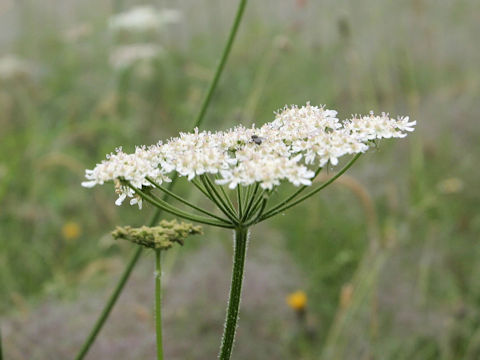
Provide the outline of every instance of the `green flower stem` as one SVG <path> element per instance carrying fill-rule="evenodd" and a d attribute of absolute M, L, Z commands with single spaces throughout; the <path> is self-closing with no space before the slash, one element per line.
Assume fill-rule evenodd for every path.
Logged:
<path fill-rule="evenodd" d="M 237 186 L 237 190 L 236 192 L 237 198 L 237 202 L 239 218 L 241 218 L 243 217 L 242 200 L 242 196 L 241 187 L 239 186 Z"/>
<path fill-rule="evenodd" d="M 180 202 L 194 209 L 207 215 L 217 219 L 228 224 L 230 223 L 229 221 L 221 217 L 216 215 L 193 204 L 160 185 L 148 177 L 146 179 L 153 185 L 158 189 L 167 194 L 171 196 Z"/>
<path fill-rule="evenodd" d="M 230 211 L 231 215 L 235 218 L 237 218 L 237 214 L 232 202 L 226 193 L 223 187 L 224 186 L 218 186 L 210 179 L 208 175 L 204 175 L 204 177 L 210 188 L 226 208 Z M 221 194 L 217 191 L 217 186 L 220 190 Z"/>
<path fill-rule="evenodd" d="M 192 179 L 191 182 L 195 187 L 205 195 L 208 199 L 216 204 L 217 204 L 213 197 L 212 199 L 212 194 L 211 194 L 199 183 L 197 179 Z"/>
<path fill-rule="evenodd" d="M 237 9 L 235 18 L 225 47 L 221 58 L 205 98 L 201 109 L 193 126 L 193 128 L 199 126 L 203 119 L 215 89 L 217 85 L 224 68 L 230 52 L 238 30 L 245 8 L 248 0 L 241 0 Z"/>
<path fill-rule="evenodd" d="M 200 178 L 203 184 L 209 193 L 211 195 L 212 199 L 220 209 L 233 223 L 237 222 L 236 214 L 232 212 L 233 211 L 229 209 L 227 205 L 223 200 L 218 192 L 207 176 L 202 175 Z"/>
<path fill-rule="evenodd" d="M 162 328 L 161 305 L 161 250 L 156 248 L 155 253 L 155 318 L 156 332 L 157 354 L 157 360 L 163 360 Z"/>
<path fill-rule="evenodd" d="M 254 187 L 253 192 L 250 193 L 248 198 L 247 199 L 248 203 L 245 209 L 244 215 L 242 219 L 242 221 L 245 221 L 248 217 L 251 211 L 252 206 L 257 195 L 259 187 L 259 183 L 255 183 Z"/>
<path fill-rule="evenodd" d="M 243 190 L 243 195 L 242 204 L 244 204 L 244 214 L 245 212 L 245 205 L 247 204 L 247 200 L 248 200 L 253 187 L 253 185 L 248 185 L 244 191 Z"/>
<path fill-rule="evenodd" d="M 229 360 L 231 356 L 237 324 L 243 279 L 247 245 L 248 239 L 248 228 L 244 227 L 235 228 L 234 247 L 234 259 L 230 292 L 225 324 L 219 357 L 220 360 Z"/>
<path fill-rule="evenodd" d="M 250 220 L 255 213 L 259 208 L 265 198 L 266 190 L 263 190 L 260 194 L 260 195 L 255 198 L 248 212 L 249 213 L 246 213 L 244 217 L 245 217 L 244 221 L 246 221 Z"/>
<path fill-rule="evenodd" d="M 232 202 L 232 201 L 226 192 L 223 186 L 220 185 L 219 187 L 223 195 L 225 200 L 226 200 L 229 207 L 234 214 L 237 214 L 237 211 L 235 207 Z"/>
<path fill-rule="evenodd" d="M 356 154 L 350 161 L 347 165 L 334 176 L 319 187 L 311 191 L 295 201 L 275 210 L 271 210 L 261 217 L 259 221 L 265 220 L 296 205 L 312 196 L 332 183 L 338 178 L 346 172 L 356 161 L 362 154 Z"/>
<path fill-rule="evenodd" d="M 291 201 L 301 193 L 307 188 L 310 186 L 301 186 L 300 188 L 280 203 L 276 205 L 267 211 L 267 213 L 269 213 L 281 208 L 282 207 L 289 203 Z M 314 178 L 313 176 L 312 181 L 316 178 L 323 168 L 319 168 L 315 173 Z"/>
<path fill-rule="evenodd" d="M 261 202 L 261 206 L 260 204 L 255 206 L 254 209 L 251 214 L 254 219 L 246 223 L 245 226 L 249 227 L 259 222 L 263 214 L 267 204 L 268 198 L 263 198 Z M 255 217 L 253 216 L 257 211 L 258 210 L 259 210 L 257 215 Z"/>
<path fill-rule="evenodd" d="M 225 208 L 222 204 L 215 196 L 215 195 L 208 185 L 205 180 L 201 177 L 200 179 L 201 183 L 202 181 L 203 187 L 200 185 L 194 182 L 194 185 L 204 193 L 208 199 L 210 199 L 217 207 L 219 209 L 232 221 L 234 222 L 234 218 L 230 213 L 227 208 Z"/>
<path fill-rule="evenodd" d="M 182 218 L 193 221 L 209 225 L 226 228 L 234 228 L 230 223 L 226 223 L 220 222 L 204 217 L 185 212 L 172 206 L 166 202 L 159 198 L 153 195 L 149 195 L 131 185 L 130 183 L 126 182 L 127 186 L 129 186 L 134 192 L 145 200 L 157 207 L 165 211 Z"/>
<path fill-rule="evenodd" d="M 82 347 L 75 360 L 83 360 L 104 324 L 117 300 L 125 285 L 142 252 L 142 248 L 140 246 L 132 256 L 126 268 L 109 299 Z M 195 121 L 192 126 L 192 130 L 202 124 L 207 109 L 210 104 L 212 97 L 228 58 L 246 6 L 247 0 L 241 0 L 237 9 L 235 19 L 230 31 L 228 39 L 223 51 L 221 59 L 218 65 L 213 79 L 203 103 L 200 111 Z M 162 213 L 162 209 L 157 209 L 152 218 L 149 224 L 151 226 L 155 225 L 158 221 Z M 167 189 L 171 189 L 175 183 L 177 178 L 175 176 Z M 166 201 L 169 195 L 165 194 L 162 200 Z"/>

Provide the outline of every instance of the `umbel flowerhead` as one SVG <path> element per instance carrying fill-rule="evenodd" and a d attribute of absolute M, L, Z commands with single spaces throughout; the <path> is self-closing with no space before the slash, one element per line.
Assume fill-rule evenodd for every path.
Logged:
<path fill-rule="evenodd" d="M 342 156 L 353 155 L 353 159 L 340 171 L 334 179 L 346 171 L 361 154 L 367 151 L 376 140 L 387 138 L 402 138 L 415 129 L 416 121 L 409 121 L 409 117 L 390 118 L 388 114 L 356 116 L 342 122 L 336 117 L 338 112 L 307 104 L 301 107 L 296 106 L 286 107 L 275 113 L 275 120 L 260 127 L 253 126 L 249 128 L 238 126 L 230 130 L 213 132 L 196 130 L 191 133 L 182 133 L 178 136 L 151 146 L 138 146 L 134 153 L 128 154 L 118 149 L 92 170 L 86 170 L 86 181 L 81 184 L 86 188 L 112 181 L 119 196 L 115 204 L 120 205 L 126 198 L 130 198 L 130 204 L 137 204 L 141 208 L 143 199 L 180 217 L 208 224 L 225 227 L 248 226 L 272 216 L 306 199 L 333 181 L 329 181 L 301 197 L 300 193 L 312 185 L 313 178 L 327 165 L 336 166 Z M 169 191 L 162 185 L 177 176 L 186 178 L 216 205 L 227 218 L 221 217 L 199 208 Z M 288 182 L 300 188 L 292 196 L 265 211 L 270 192 L 284 182 Z M 165 202 L 154 194 L 154 189 L 165 192 L 186 205 L 209 216 L 210 218 L 188 213 Z M 236 191 L 236 200 L 231 200 L 225 188 Z"/>
<path fill-rule="evenodd" d="M 202 230 L 200 226 L 196 226 L 189 223 L 180 222 L 179 224 L 175 219 L 171 221 L 163 220 L 157 226 L 151 227 L 143 226 L 139 228 L 133 228 L 129 226 L 123 227 L 117 227 L 112 233 L 112 237 L 115 239 L 122 239 L 150 248 L 158 250 L 166 250 L 171 248 L 176 243 L 183 246 L 185 240 L 188 236 L 193 235 L 202 234 Z"/>

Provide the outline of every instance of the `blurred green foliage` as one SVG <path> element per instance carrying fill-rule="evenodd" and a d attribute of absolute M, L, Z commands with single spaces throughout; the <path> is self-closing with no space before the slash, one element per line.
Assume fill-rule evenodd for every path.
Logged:
<path fill-rule="evenodd" d="M 311 102 L 339 110 L 341 118 L 371 110 L 409 115 L 418 121 L 418 129 L 409 140 L 381 144 L 379 150 L 363 157 L 350 173 L 354 186 L 333 185 L 316 199 L 270 222 L 287 240 L 286 248 L 303 271 L 309 298 L 308 314 L 312 319 L 316 333 L 291 348 L 299 359 L 317 359 L 320 352 L 325 359 L 363 358 L 370 359 L 478 359 L 480 355 L 480 214 L 479 127 L 480 51 L 474 46 L 480 8 L 475 0 L 439 4 L 428 1 L 415 0 L 386 5 L 370 1 L 360 9 L 352 2 L 325 2 L 326 10 L 316 3 L 297 1 L 296 16 L 276 21 L 251 8 L 207 117 L 205 128 L 224 128 L 239 123 L 260 123 L 271 120 L 273 111 L 287 104 Z M 81 281 L 95 287 L 97 275 L 85 277 L 94 262 L 114 256 L 126 257 L 131 248 L 114 246 L 107 235 L 118 224 L 142 225 L 152 210 L 113 206 L 114 196 L 110 187 L 90 191 L 80 188 L 84 169 L 91 167 L 119 145 L 131 150 L 135 144 L 150 144 L 186 129 L 198 108 L 220 52 L 224 35 L 215 27 L 192 31 L 187 40 L 177 41 L 173 30 L 153 40 L 162 44 L 167 52 L 147 69 L 136 66 L 120 71 L 110 68 L 108 58 L 117 40 L 107 34 L 104 19 L 108 13 L 84 20 L 89 31 L 75 39 L 67 38 L 64 29 L 30 24 L 35 9 L 19 9 L 23 28 L 39 29 L 35 34 L 22 30 L 10 47 L 1 53 L 13 52 L 39 65 L 35 75 L 0 81 L 0 312 L 9 313 L 26 302 L 46 295 L 65 296 Z M 64 227 L 74 222 L 79 230 L 73 233 Z M 178 190 L 186 194 L 189 188 L 181 181 Z"/>

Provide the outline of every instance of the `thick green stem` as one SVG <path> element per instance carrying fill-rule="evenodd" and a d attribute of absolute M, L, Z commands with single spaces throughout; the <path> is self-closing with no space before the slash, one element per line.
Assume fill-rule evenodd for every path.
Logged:
<path fill-rule="evenodd" d="M 213 95 L 224 67 L 227 61 L 246 6 L 247 0 L 241 0 L 237 9 L 236 15 L 227 41 L 213 79 L 203 103 L 200 111 L 192 126 L 192 130 L 202 124 L 207 109 L 210 104 Z M 138 247 L 129 262 L 126 268 L 101 314 L 87 338 L 75 360 L 80 360 L 84 358 L 102 327 L 115 303 L 139 258 L 143 248 Z M 158 221 L 162 213 L 162 209 L 157 209 L 148 226 L 154 226 Z M 173 178 L 168 189 L 172 188 L 177 178 Z M 166 193 L 163 198 L 164 202 L 168 197 Z"/>
<path fill-rule="evenodd" d="M 237 324 L 241 294 L 244 272 L 244 268 L 248 238 L 248 228 L 243 227 L 235 229 L 234 246 L 234 259 L 230 292 L 225 324 L 221 347 L 219 357 L 220 360 L 229 360 L 232 352 Z"/>
<path fill-rule="evenodd" d="M 156 331 L 157 353 L 157 360 L 163 360 L 162 328 L 161 307 L 161 250 L 156 248 L 155 253 L 156 260 L 155 261 L 155 319 Z"/>

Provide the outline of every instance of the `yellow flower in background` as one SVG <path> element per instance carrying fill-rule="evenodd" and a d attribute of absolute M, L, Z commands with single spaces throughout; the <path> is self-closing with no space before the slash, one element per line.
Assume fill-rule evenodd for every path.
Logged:
<path fill-rule="evenodd" d="M 73 221 L 67 221 L 62 227 L 61 232 L 64 239 L 68 241 L 77 239 L 80 235 L 81 233 L 81 229 L 78 223 L 77 223 Z"/>
<path fill-rule="evenodd" d="M 354 288 L 352 284 L 348 283 L 342 286 L 340 294 L 340 307 L 341 309 L 345 309 L 349 307 L 351 303 L 353 298 Z"/>
<path fill-rule="evenodd" d="M 463 190 L 464 186 L 462 179 L 454 177 L 450 178 L 447 178 L 441 181 L 437 184 L 437 187 L 440 192 L 444 194 L 450 194 L 457 193 Z"/>
<path fill-rule="evenodd" d="M 296 292 L 289 294 L 286 299 L 287 304 L 293 309 L 297 311 L 305 309 L 307 304 L 307 296 L 305 292 L 303 291 L 296 291 Z"/>

